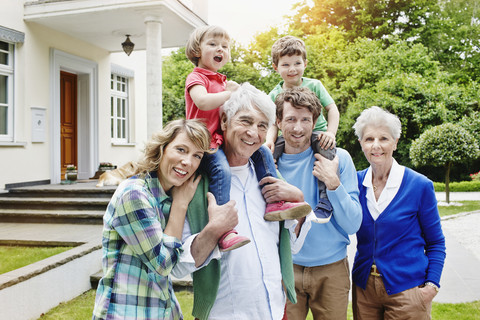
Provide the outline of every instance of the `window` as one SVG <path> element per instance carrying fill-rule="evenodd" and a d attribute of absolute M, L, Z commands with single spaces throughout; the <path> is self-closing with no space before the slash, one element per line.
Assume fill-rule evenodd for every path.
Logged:
<path fill-rule="evenodd" d="M 112 73 L 111 76 L 111 134 L 112 142 L 117 143 L 128 143 L 128 136 L 129 121 L 128 112 L 129 114 L 128 105 L 128 78 L 124 76 Z"/>
<path fill-rule="evenodd" d="M 14 56 L 14 45 L 0 40 L 0 141 L 13 141 L 13 88 L 14 64 L 13 60 Z"/>

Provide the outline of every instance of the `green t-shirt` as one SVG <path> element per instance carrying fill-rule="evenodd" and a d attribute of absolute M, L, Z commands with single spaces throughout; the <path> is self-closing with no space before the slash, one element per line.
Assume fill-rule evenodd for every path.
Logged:
<path fill-rule="evenodd" d="M 309 89 L 316 94 L 320 101 L 323 107 L 324 107 L 335 102 L 334 101 L 329 94 L 323 85 L 320 80 L 307 78 L 303 77 L 301 87 L 305 87 Z M 314 131 L 326 131 L 327 127 L 327 121 L 323 114 L 323 108 L 320 114 L 314 127 Z M 277 96 L 277 95 L 284 91 L 283 88 L 284 81 L 283 80 L 268 94 L 274 102 Z"/>

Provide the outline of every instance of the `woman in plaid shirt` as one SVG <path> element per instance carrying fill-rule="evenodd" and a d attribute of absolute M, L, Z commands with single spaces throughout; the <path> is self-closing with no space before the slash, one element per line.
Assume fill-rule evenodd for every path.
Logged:
<path fill-rule="evenodd" d="M 210 135 L 204 124 L 197 120 L 176 120 L 167 124 L 164 129 L 153 136 L 146 146 L 144 157 L 140 160 L 136 175 L 126 180 L 118 187 L 107 208 L 104 218 L 103 241 L 103 276 L 99 283 L 92 319 L 183 319 L 179 304 L 174 294 L 170 274 L 182 250 L 181 237 L 188 205 L 194 194 L 200 179 L 194 176 L 205 152 L 209 152 L 210 142 Z"/>

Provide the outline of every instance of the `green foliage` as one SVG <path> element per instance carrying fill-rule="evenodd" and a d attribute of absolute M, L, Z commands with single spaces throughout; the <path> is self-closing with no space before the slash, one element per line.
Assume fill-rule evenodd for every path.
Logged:
<path fill-rule="evenodd" d="M 294 15 L 293 20 L 294 27 L 303 31 L 307 34 L 312 34 L 316 31 L 315 26 L 320 25 L 331 28 L 337 28 L 346 32 L 349 41 L 359 38 L 381 39 L 393 34 L 398 33 L 405 39 L 418 36 L 426 27 L 426 23 L 429 19 L 429 11 L 436 7 L 437 0 L 388 1 L 366 0 L 313 0 L 311 3 L 304 2 L 299 6 L 298 13 Z M 313 7 L 309 6 L 313 1 Z"/>
<path fill-rule="evenodd" d="M 449 183 L 450 191 L 453 192 L 479 192 L 480 190 L 480 181 L 463 181 L 459 182 L 453 182 Z M 436 192 L 444 192 L 445 190 L 445 183 L 441 182 L 434 182 L 434 188 Z"/>
<path fill-rule="evenodd" d="M 460 126 L 452 123 L 446 123 L 430 129 L 421 134 L 419 138 L 413 142 L 410 151 L 410 156 L 414 165 L 424 165 L 443 166 L 449 163 L 457 163 L 477 159 L 480 155 L 480 150 L 477 142 L 470 133 Z"/>
<path fill-rule="evenodd" d="M 162 65 L 163 73 L 162 87 L 163 113 L 163 125 L 170 121 L 181 118 L 185 118 L 185 102 L 184 98 L 185 82 L 187 75 L 193 70 L 194 66 L 187 58 L 185 54 L 185 48 L 180 48 L 164 58 Z"/>
<path fill-rule="evenodd" d="M 394 157 L 402 164 L 411 167 L 410 144 L 429 128 L 448 122 L 461 124 L 475 136 L 479 144 L 480 84 L 474 81 L 480 74 L 480 52 L 474 48 L 480 47 L 478 10 L 475 6 L 477 0 L 426 0 L 396 1 L 356 0 L 316 0 L 300 2 L 294 7 L 292 16 L 286 19 L 284 24 L 258 34 L 246 49 L 234 42 L 232 46 L 232 60 L 220 72 L 226 74 L 228 79 L 241 83 L 247 81 L 267 93 L 282 79 L 272 68 L 271 45 L 280 37 L 289 34 L 302 38 L 306 42 L 308 63 L 304 76 L 321 80 L 336 103 L 341 115 L 336 143 L 350 152 L 358 169 L 368 166 L 351 127 L 362 110 L 373 105 L 378 105 L 399 116 L 402 123 L 402 134 Z M 164 67 L 164 117 L 165 121 L 184 115 L 184 80 L 193 67 L 181 49 L 165 60 Z M 462 163 L 452 169 L 454 179 L 461 180 L 480 165 L 480 159 L 468 164 Z M 437 169 L 429 165 L 417 169 L 432 179 L 437 178 Z"/>

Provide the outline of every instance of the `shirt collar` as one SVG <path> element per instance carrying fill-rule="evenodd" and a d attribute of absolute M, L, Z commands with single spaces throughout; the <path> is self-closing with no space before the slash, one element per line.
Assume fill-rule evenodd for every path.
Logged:
<path fill-rule="evenodd" d="M 198 67 L 195 67 L 194 69 L 194 73 L 195 72 L 202 74 L 206 76 L 215 77 L 215 76 L 220 78 L 223 82 L 224 81 L 226 80 L 226 76 L 222 74 L 217 72 L 213 72 L 213 71 Z"/>
<path fill-rule="evenodd" d="M 397 161 L 393 158 L 392 159 L 392 164 L 385 188 L 396 188 L 400 186 L 403 179 L 403 176 L 405 168 L 404 166 L 399 165 Z M 367 170 L 362 185 L 368 188 L 373 188 L 372 181 L 372 170 L 371 165 Z"/>

